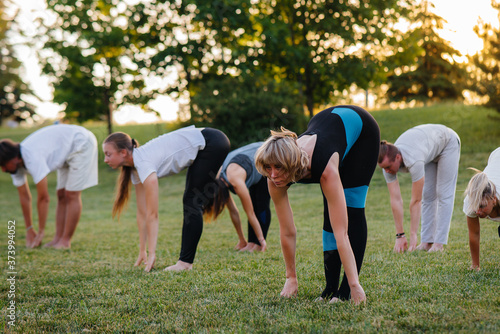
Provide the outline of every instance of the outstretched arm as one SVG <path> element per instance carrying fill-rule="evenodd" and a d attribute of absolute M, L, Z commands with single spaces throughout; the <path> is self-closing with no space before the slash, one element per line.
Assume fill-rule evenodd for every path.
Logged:
<path fill-rule="evenodd" d="M 403 202 L 402 197 L 400 192 L 400 188 L 398 180 L 397 180 L 387 184 L 390 196 L 391 207 L 395 224 L 396 234 L 404 233 L 404 217 Z M 401 237 L 396 239 L 394 249 L 395 252 L 403 252 L 408 249 L 408 244 L 407 239 L 405 235 Z"/>
<path fill-rule="evenodd" d="M 247 244 L 247 240 L 245 238 L 242 230 L 241 221 L 238 208 L 237 207 L 233 199 L 230 194 L 227 204 L 227 206 L 231 220 L 238 236 L 239 240 L 238 244 L 235 247 L 235 249 L 240 250 L 244 248 Z"/>
<path fill-rule="evenodd" d="M 148 246 L 148 257 L 146 266 L 145 271 L 149 272 L 153 268 L 156 258 L 156 248 L 157 242 L 159 221 L 158 220 L 158 179 L 156 173 L 151 173 L 146 179 L 143 183 L 145 193 L 146 209 L 145 213 L 146 221 L 146 227 Z"/>
<path fill-rule="evenodd" d="M 339 161 L 338 153 L 334 153 L 324 171 L 320 180 L 321 187 L 328 203 L 328 208 L 330 216 L 330 220 L 336 241 L 340 258 L 351 289 L 351 295 L 353 303 L 358 304 L 366 300 L 366 296 L 364 291 L 360 284 L 359 279 L 358 272 L 355 259 L 348 236 L 348 223 L 347 208 L 343 188 L 338 169 Z"/>
<path fill-rule="evenodd" d="M 136 213 L 136 217 L 139 233 L 139 255 L 134 265 L 134 266 L 138 266 L 142 264 L 142 263 L 147 264 L 147 239 L 146 216 L 146 196 L 144 186 L 141 182 L 135 185 L 136 193 L 136 202 L 137 206 Z"/>
<path fill-rule="evenodd" d="M 36 232 L 33 230 L 32 211 L 32 199 L 31 194 L 27 181 L 25 184 L 17 188 L 21 206 L 25 223 L 26 231 L 26 243 L 27 247 L 31 247 L 32 244 L 36 236 Z"/>
<path fill-rule="evenodd" d="M 255 214 L 253 204 L 251 198 L 250 193 L 243 179 L 240 178 L 236 180 L 230 180 L 236 193 L 240 199 L 244 210 L 248 218 L 248 220 L 253 229 L 256 236 L 261 246 L 261 251 L 265 251 L 267 249 L 267 245 L 259 222 Z"/>
<path fill-rule="evenodd" d="M 409 250 L 411 251 L 415 250 L 417 246 L 418 236 L 418 228 L 420 223 L 421 213 L 421 203 L 425 177 L 422 177 L 421 179 L 412 183 L 412 187 L 410 207 L 410 243 Z"/>
<path fill-rule="evenodd" d="M 280 236 L 281 244 L 286 270 L 286 281 L 280 296 L 291 297 L 296 295 L 298 291 L 298 285 L 295 262 L 296 242 L 296 228 L 293 219 L 293 215 L 288 198 L 287 193 L 288 187 L 279 188 L 275 186 L 273 182 L 268 179 L 268 184 L 269 192 L 274 204 L 280 227 Z"/>
<path fill-rule="evenodd" d="M 467 221 L 469 236 L 469 244 L 471 256 L 472 263 L 471 268 L 478 271 L 480 270 L 480 226 L 478 217 L 472 218 L 467 216 Z"/>
<path fill-rule="evenodd" d="M 44 232 L 48 215 L 49 203 L 50 199 L 48 191 L 48 186 L 47 177 L 45 177 L 36 185 L 37 191 L 37 200 L 38 220 L 39 228 L 38 233 L 33 242 L 31 247 L 38 247 L 42 242 L 44 236 Z"/>

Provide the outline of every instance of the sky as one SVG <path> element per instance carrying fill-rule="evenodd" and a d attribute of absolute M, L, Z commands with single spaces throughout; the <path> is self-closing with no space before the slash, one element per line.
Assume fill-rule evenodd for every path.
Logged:
<path fill-rule="evenodd" d="M 497 27 L 499 23 L 498 12 L 491 7 L 491 0 L 430 0 L 434 5 L 434 12 L 447 21 L 443 30 L 438 33 L 445 39 L 450 41 L 451 46 L 459 51 L 464 55 L 475 53 L 483 48 L 483 43 L 474 32 L 473 28 L 481 19 L 486 22 L 490 22 Z M 52 89 L 47 78 L 42 75 L 34 51 L 26 48 L 18 48 L 19 58 L 24 63 L 25 69 L 24 78 L 30 83 L 32 88 L 40 98 L 46 101 L 41 103 L 34 100 L 30 101 L 37 106 L 37 113 L 45 118 L 56 118 L 62 107 L 51 102 L 52 98 Z M 148 123 L 160 120 L 167 121 L 175 120 L 177 116 L 178 105 L 167 96 L 163 96 L 152 102 L 150 106 L 159 112 L 162 117 L 158 118 L 155 113 L 146 113 L 138 107 L 126 107 L 114 113 L 114 123 L 123 124 L 129 122 Z M 48 17 L 44 10 L 44 0 L 13 0 L 14 4 L 20 8 L 22 24 L 28 34 L 34 30 L 32 23 L 35 17 Z"/>

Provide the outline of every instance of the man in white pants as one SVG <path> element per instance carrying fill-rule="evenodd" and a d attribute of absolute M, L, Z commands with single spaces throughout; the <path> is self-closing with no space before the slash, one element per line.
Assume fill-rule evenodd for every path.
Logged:
<path fill-rule="evenodd" d="M 42 242 L 48 213 L 49 201 L 47 175 L 51 172 L 57 170 L 57 186 L 56 233 L 54 239 L 44 246 L 56 248 L 70 248 L 71 240 L 79 221 L 82 209 L 81 190 L 97 185 L 98 181 L 97 154 L 97 140 L 91 132 L 80 126 L 72 125 L 51 125 L 36 131 L 20 143 L 13 142 L 9 139 L 0 140 L 0 164 L 2 171 L 12 174 L 13 184 L 17 187 L 26 227 L 26 241 L 28 247 L 38 247 Z M 26 176 L 27 172 L 31 175 L 36 186 L 39 227 L 38 233 L 34 232 L 32 219 L 31 196 Z"/>
<path fill-rule="evenodd" d="M 383 170 L 390 194 L 391 204 L 396 230 L 395 252 L 412 251 L 416 249 L 425 250 L 430 252 L 443 250 L 443 246 L 447 243 L 454 203 L 460 153 L 460 138 L 453 130 L 443 125 L 435 124 L 423 124 L 410 129 L 405 132 L 392 144 L 385 141 L 381 141 L 378 164 Z M 410 208 L 410 243 L 409 248 L 403 226 L 403 202 L 397 177 L 398 172 L 409 172 L 412 180 L 412 186 Z M 422 215 L 421 243 L 417 248 L 417 230 Z"/>

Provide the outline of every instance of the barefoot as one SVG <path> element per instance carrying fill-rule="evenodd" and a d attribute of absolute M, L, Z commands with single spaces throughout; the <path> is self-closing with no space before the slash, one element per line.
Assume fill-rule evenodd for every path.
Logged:
<path fill-rule="evenodd" d="M 334 297 L 329 301 L 329 304 L 333 304 L 338 303 L 343 301 L 339 299 L 340 298 Z"/>
<path fill-rule="evenodd" d="M 429 248 L 428 252 L 437 252 L 441 251 L 440 252 L 444 251 L 444 246 L 443 244 L 435 243 L 434 243 L 430 249 Z"/>
<path fill-rule="evenodd" d="M 254 243 L 250 242 L 245 246 L 245 247 L 240 250 L 242 252 L 246 251 L 251 252 L 253 252 L 258 245 Z"/>
<path fill-rule="evenodd" d="M 57 243 L 52 246 L 55 249 L 69 249 L 71 248 L 71 244 L 70 241 L 60 240 Z"/>
<path fill-rule="evenodd" d="M 59 239 L 58 238 L 54 238 L 53 240 L 48 243 L 47 242 L 44 246 L 43 244 L 43 247 L 46 248 L 52 247 L 59 242 Z"/>
<path fill-rule="evenodd" d="M 416 247 L 416 250 L 420 250 L 427 251 L 431 248 L 433 244 L 431 243 L 426 243 L 422 242 L 419 246 Z"/>
<path fill-rule="evenodd" d="M 320 296 L 318 297 L 315 299 L 314 298 L 314 302 L 322 302 L 326 300 L 322 297 Z"/>
<path fill-rule="evenodd" d="M 187 271 L 192 270 L 193 264 L 191 263 L 184 262 L 179 260 L 176 264 L 168 267 L 163 270 L 166 271 L 176 271 L 174 272 Z"/>
<path fill-rule="evenodd" d="M 234 249 L 239 251 L 243 249 L 247 246 L 247 242 L 245 241 L 239 241 L 237 245 L 234 248 Z"/>

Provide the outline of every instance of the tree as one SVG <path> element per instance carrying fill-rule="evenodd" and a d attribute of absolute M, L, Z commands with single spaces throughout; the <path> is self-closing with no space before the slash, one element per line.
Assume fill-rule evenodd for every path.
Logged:
<path fill-rule="evenodd" d="M 472 56 L 470 60 L 473 65 L 471 79 L 470 89 L 483 96 L 488 96 L 488 101 L 485 106 L 493 108 L 500 112 L 500 29 L 495 29 L 491 24 L 483 22 L 474 28 L 478 36 L 482 38 L 484 42 L 484 46 L 483 50 Z M 500 2 L 492 2 L 493 7 L 500 11 Z"/>
<path fill-rule="evenodd" d="M 220 76 L 221 80 L 226 80 L 227 75 L 238 76 L 249 76 L 252 82 L 256 73 L 263 73 L 280 85 L 285 84 L 289 87 L 294 87 L 312 117 L 314 107 L 327 103 L 332 97 L 334 91 L 342 90 L 356 82 L 361 88 L 367 88 L 380 80 L 381 74 L 377 50 L 388 48 L 396 31 L 393 26 L 402 15 L 406 15 L 406 8 L 400 6 L 403 2 L 395 0 L 339 1 L 316 1 L 282 0 L 278 1 L 224 0 L 205 1 L 201 0 L 187 0 L 179 2 L 170 2 L 169 10 L 161 15 L 178 18 L 161 21 L 159 16 L 150 17 L 149 22 L 168 22 L 168 30 L 157 27 L 163 39 L 158 40 L 157 54 L 152 60 L 151 67 L 158 70 L 162 68 L 175 67 L 179 74 L 177 83 L 172 87 L 172 91 L 188 91 L 190 99 L 199 91 L 205 80 L 214 80 L 215 76 Z M 157 6 L 165 1 L 156 1 Z M 155 13 L 160 12 L 156 9 L 151 11 Z M 177 34 L 171 35 L 172 30 Z"/>
<path fill-rule="evenodd" d="M 66 117 L 80 122 L 91 119 L 106 119 L 108 123 L 108 131 L 112 133 L 112 112 L 121 105 L 136 104 L 146 108 L 147 102 L 154 97 L 157 92 L 146 87 L 145 81 L 151 73 L 147 67 L 139 66 L 148 60 L 148 34 L 155 34 L 148 29 L 147 17 L 144 12 L 146 7 L 142 4 L 128 5 L 118 0 L 47 0 L 48 9 L 54 14 L 55 19 L 50 23 L 46 21 L 40 25 L 40 38 L 45 41 L 40 57 L 44 72 L 52 77 L 55 90 L 54 95 L 54 102 L 66 105 Z"/>
<path fill-rule="evenodd" d="M 24 101 L 24 97 L 30 95 L 34 96 L 33 92 L 23 80 L 20 76 L 20 71 L 22 67 L 21 62 L 16 57 L 12 43 L 9 38 L 9 33 L 12 32 L 12 26 L 15 22 L 15 17 L 8 17 L 5 11 L 6 7 L 9 3 L 8 1 L 0 0 L 0 93 L 0 126 L 6 118 L 13 118 L 19 122 L 24 121 L 32 117 L 35 113 L 35 107 L 31 104 Z M 20 35 L 20 30 L 16 32 Z"/>
<path fill-rule="evenodd" d="M 464 67 L 454 61 L 452 56 L 460 56 L 459 52 L 451 47 L 448 42 L 443 39 L 436 33 L 435 29 L 442 29 L 444 20 L 428 10 L 429 3 L 425 0 L 416 8 L 414 22 L 419 25 L 414 29 L 409 31 L 401 46 L 402 53 L 395 56 L 390 62 L 400 67 L 393 68 L 393 72 L 388 78 L 389 88 L 387 94 L 390 101 L 407 102 L 414 100 L 425 103 L 429 101 L 438 101 L 450 99 L 454 100 L 463 98 L 462 93 L 465 88 L 466 80 L 466 73 Z M 417 48 L 410 48 L 416 43 Z M 410 55 L 414 59 L 408 59 Z"/>
<path fill-rule="evenodd" d="M 282 126 L 299 133 L 305 130 L 306 122 L 303 111 L 302 101 L 293 88 L 284 84 L 279 84 L 270 78 L 255 76 L 242 76 L 236 77 L 227 75 L 223 78 L 219 76 L 214 77 L 213 80 L 206 80 L 198 93 L 194 95 L 191 102 L 192 112 L 192 117 L 190 121 L 201 126 L 210 126 L 222 130 L 231 140 L 231 146 L 235 148 L 251 142 L 262 140 L 268 137 L 271 129 L 278 129 Z"/>

